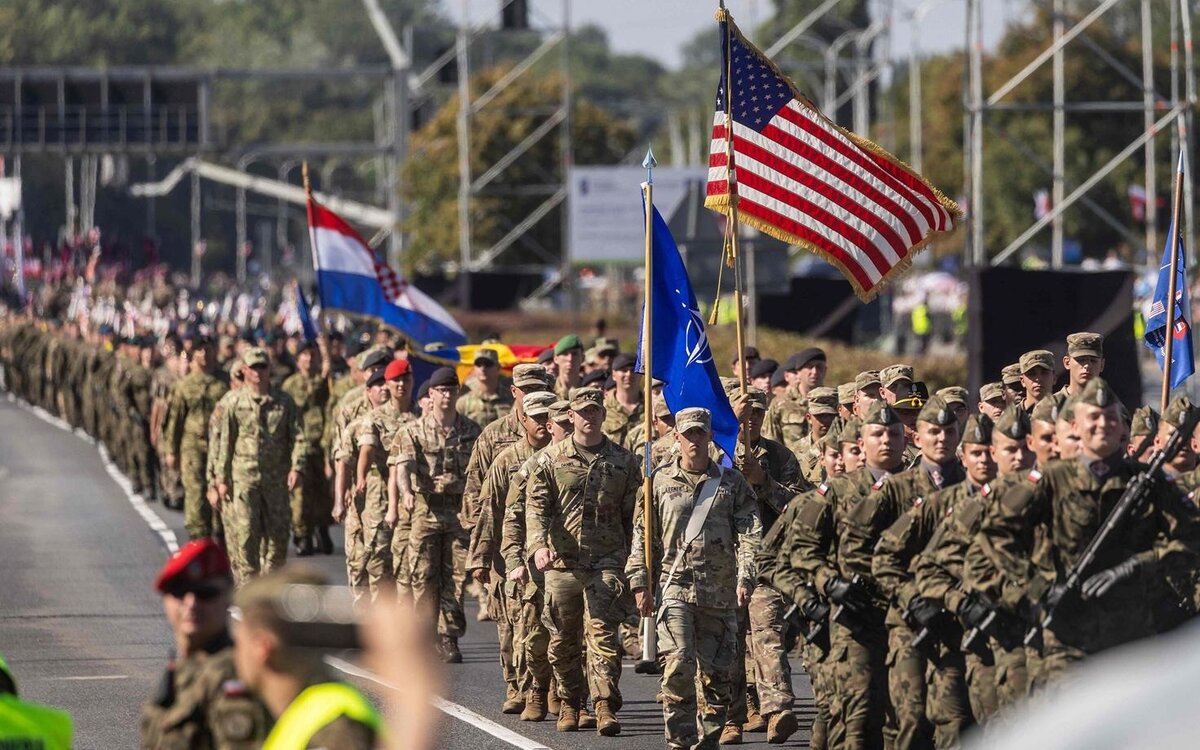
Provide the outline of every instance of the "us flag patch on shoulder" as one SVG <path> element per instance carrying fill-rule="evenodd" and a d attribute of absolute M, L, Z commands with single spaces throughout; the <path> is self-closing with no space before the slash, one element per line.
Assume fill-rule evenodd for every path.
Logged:
<path fill-rule="evenodd" d="M 1041 472 L 1035 469 L 1029 472 L 1027 479 L 1031 482 L 1035 483 L 1039 481 L 1043 476 Z"/>

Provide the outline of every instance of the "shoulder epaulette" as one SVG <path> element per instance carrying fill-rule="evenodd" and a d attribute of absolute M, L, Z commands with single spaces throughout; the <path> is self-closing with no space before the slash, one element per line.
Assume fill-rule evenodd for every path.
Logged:
<path fill-rule="evenodd" d="M 1041 472 L 1036 469 L 1032 469 L 1027 476 L 1028 481 L 1033 483 L 1037 483 L 1043 476 Z"/>

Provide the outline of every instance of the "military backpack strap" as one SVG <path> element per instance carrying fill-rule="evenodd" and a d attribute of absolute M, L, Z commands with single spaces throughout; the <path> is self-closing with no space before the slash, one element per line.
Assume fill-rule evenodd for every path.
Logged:
<path fill-rule="evenodd" d="M 716 476 L 709 478 L 700 486 L 693 509 L 684 533 L 683 543 L 666 577 L 665 582 L 661 588 L 665 589 L 674 578 L 690 546 L 701 534 L 724 475 L 724 468 L 717 467 L 718 472 Z M 661 606 L 659 610 L 661 616 Z"/>

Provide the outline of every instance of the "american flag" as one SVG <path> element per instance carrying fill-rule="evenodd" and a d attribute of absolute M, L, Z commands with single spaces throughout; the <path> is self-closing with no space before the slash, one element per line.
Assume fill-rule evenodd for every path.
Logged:
<path fill-rule="evenodd" d="M 806 248 L 838 267 L 864 302 L 874 297 L 888 279 L 906 268 L 915 254 L 937 234 L 952 231 L 959 207 L 877 145 L 835 125 L 804 97 L 770 60 L 744 38 L 727 13 L 719 14 L 724 60 L 717 94 L 709 166 L 706 206 L 728 215 L 731 193 L 736 194 L 739 220 L 783 241 Z M 726 90 L 731 90 L 735 176 L 729 178 L 726 136 Z"/>

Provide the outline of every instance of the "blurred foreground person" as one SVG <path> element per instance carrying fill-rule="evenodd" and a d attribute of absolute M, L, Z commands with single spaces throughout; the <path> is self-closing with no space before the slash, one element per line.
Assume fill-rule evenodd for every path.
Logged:
<path fill-rule="evenodd" d="M 18 699 L 16 680 L 4 659 L 0 655 L 0 748 L 35 748 L 39 750 L 69 750 L 72 745 L 73 727 L 71 717 L 65 712 Z"/>

